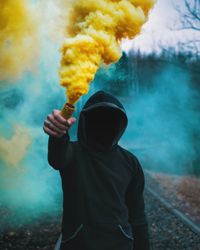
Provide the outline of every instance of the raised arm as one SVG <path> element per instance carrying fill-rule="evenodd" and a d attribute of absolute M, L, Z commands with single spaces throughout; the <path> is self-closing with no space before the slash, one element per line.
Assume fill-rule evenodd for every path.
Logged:
<path fill-rule="evenodd" d="M 45 119 L 43 128 L 45 133 L 49 135 L 48 150 L 48 159 L 49 163 L 53 168 L 58 169 L 62 169 L 69 163 L 71 158 L 72 158 L 73 151 L 71 143 L 70 143 L 68 131 L 70 127 L 76 120 L 75 118 L 70 118 L 67 120 L 62 117 L 59 110 L 55 110 L 50 114 L 48 115 L 46 121 Z"/>
<path fill-rule="evenodd" d="M 136 170 L 136 174 L 133 178 L 127 190 L 126 197 L 126 202 L 129 212 L 129 221 L 132 227 L 132 229 L 134 237 L 134 244 L 133 249 L 136 250 L 150 250 L 149 241 L 148 226 L 145 214 L 145 208 L 143 195 L 144 187 L 144 176 L 142 168 L 138 160 L 136 158 L 135 160 Z"/>

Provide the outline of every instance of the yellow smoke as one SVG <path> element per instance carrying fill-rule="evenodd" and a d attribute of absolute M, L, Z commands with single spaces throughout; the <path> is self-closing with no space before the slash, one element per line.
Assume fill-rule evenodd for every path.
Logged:
<path fill-rule="evenodd" d="M 31 70 L 32 68 L 34 59 L 35 59 L 38 46 L 37 35 L 37 23 L 35 20 L 35 15 L 30 5 L 31 1 L 23 0 L 4 0 L 0 2 L 0 80 L 11 80 L 16 79 L 20 77 L 24 70 Z"/>
<path fill-rule="evenodd" d="M 19 126 L 20 125 L 15 125 L 14 129 L 14 133 L 12 137 L 10 139 L 6 139 L 2 137 L 0 137 L 0 159 L 4 160 L 6 163 L 14 167 L 17 167 L 21 161 L 25 156 L 27 152 L 29 144 L 30 145 L 32 141 L 32 140 L 30 136 L 30 133 L 27 128 Z"/>
<path fill-rule="evenodd" d="M 149 10 L 153 7 L 155 0 L 77 0 L 74 1 L 68 22 L 67 33 L 68 38 L 65 41 L 61 50 L 62 54 L 61 65 L 59 72 L 61 85 L 66 87 L 69 103 L 73 104 L 78 100 L 80 96 L 87 93 L 89 89 L 89 84 L 94 78 L 95 74 L 101 63 L 110 64 L 118 61 L 121 56 L 120 42 L 123 38 L 127 38 L 131 39 L 140 33 L 142 25 L 147 21 Z"/>

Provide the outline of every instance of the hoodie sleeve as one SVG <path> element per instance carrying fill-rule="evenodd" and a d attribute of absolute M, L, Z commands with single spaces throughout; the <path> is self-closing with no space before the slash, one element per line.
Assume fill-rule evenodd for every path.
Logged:
<path fill-rule="evenodd" d="M 62 136 L 61 138 L 57 138 L 50 136 L 49 135 L 48 148 L 48 161 L 51 166 L 55 169 L 57 170 L 61 170 L 68 166 L 73 158 L 73 147 L 71 142 L 70 141 L 69 135 L 67 132 L 67 134 Z"/>
<path fill-rule="evenodd" d="M 144 174 L 141 166 L 138 160 L 136 159 L 135 158 L 136 164 L 136 176 L 134 177 L 133 178 L 128 187 L 126 195 L 126 202 L 129 212 L 129 221 L 132 227 L 133 234 L 134 240 L 134 244 L 133 249 L 136 250 L 150 250 L 149 241 L 148 226 L 145 214 L 145 208 L 143 195 L 144 187 Z"/>

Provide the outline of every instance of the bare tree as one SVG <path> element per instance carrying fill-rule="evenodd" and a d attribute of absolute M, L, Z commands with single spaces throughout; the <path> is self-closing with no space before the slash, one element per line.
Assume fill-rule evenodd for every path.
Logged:
<path fill-rule="evenodd" d="M 180 28 L 183 29 L 190 29 L 198 31 L 200 31 L 200 0 L 183 0 L 184 3 L 183 6 L 179 5 L 176 4 L 175 7 L 176 9 L 180 14 L 181 19 L 180 19 L 182 27 Z"/>
<path fill-rule="evenodd" d="M 186 41 L 180 41 L 178 45 L 180 50 L 190 53 L 190 52 L 196 56 L 196 57 L 200 57 L 200 0 L 184 0 L 179 4 L 175 3 L 174 6 L 178 13 L 180 17 L 180 23 L 177 25 L 178 27 L 171 28 L 174 30 L 189 30 L 194 31 L 194 33 L 191 38 L 190 38 Z"/>

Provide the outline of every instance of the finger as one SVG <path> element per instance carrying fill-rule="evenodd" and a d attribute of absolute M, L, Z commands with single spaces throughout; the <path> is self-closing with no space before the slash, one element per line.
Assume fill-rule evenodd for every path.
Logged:
<path fill-rule="evenodd" d="M 55 132 L 48 128 L 49 127 L 44 126 L 43 129 L 45 133 L 49 135 L 54 137 L 59 138 L 63 136 L 63 134 L 58 134 L 60 133 Z"/>
<path fill-rule="evenodd" d="M 61 116 L 63 115 L 61 115 L 59 110 L 53 110 L 52 115 L 53 113 L 54 118 L 59 122 L 64 125 L 67 125 L 67 123 L 66 119 Z"/>
<path fill-rule="evenodd" d="M 76 122 L 76 118 L 72 117 L 68 119 L 67 122 L 69 126 L 69 127 Z"/>
<path fill-rule="evenodd" d="M 58 133 L 61 134 L 65 134 L 66 133 L 66 129 L 64 130 L 62 130 L 57 127 L 52 123 L 51 123 L 47 120 L 44 121 L 45 126 L 51 130 L 53 130 L 53 131 Z"/>
<path fill-rule="evenodd" d="M 47 120 L 50 121 L 50 122 L 61 130 L 67 131 L 66 130 L 68 126 L 66 125 L 64 125 L 56 120 L 52 114 L 51 114 L 47 116 Z"/>

